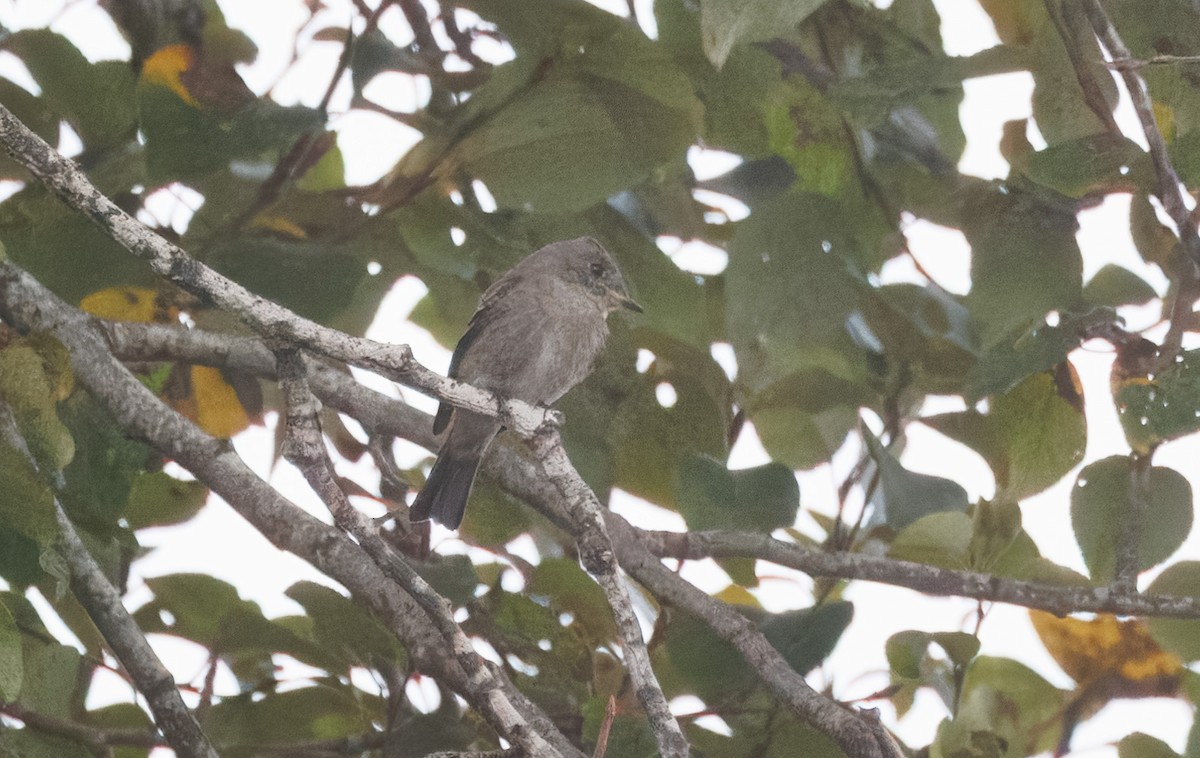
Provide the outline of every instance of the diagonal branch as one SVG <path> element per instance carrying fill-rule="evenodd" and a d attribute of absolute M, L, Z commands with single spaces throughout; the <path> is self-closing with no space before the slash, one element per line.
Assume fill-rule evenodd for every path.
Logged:
<path fill-rule="evenodd" d="M 73 161 L 62 156 L 17 119 L 8 109 L 0 105 L 0 144 L 66 205 L 95 222 L 118 243 L 146 262 L 156 272 L 184 290 L 237 316 L 256 332 L 272 342 L 297 344 L 313 352 L 369 370 L 460 407 L 501 418 L 507 426 L 527 438 L 558 415 L 517 400 L 507 400 L 446 378 L 417 363 L 407 345 L 389 345 L 357 337 L 318 324 L 252 292 L 200 262 L 129 215 L 99 191 Z"/>
<path fill-rule="evenodd" d="M 1170 325 L 1159 352 L 1159 368 L 1169 365 L 1179 353 L 1188 319 L 1196 299 L 1200 296 L 1200 239 L 1180 180 L 1171 160 L 1164 137 L 1158 125 L 1148 87 L 1136 67 L 1116 66 L 1117 72 L 1124 83 L 1145 137 L 1156 174 L 1158 186 L 1156 194 L 1175 226 L 1184 254 L 1176 276 L 1176 286 L 1173 299 L 1166 308 Z M 1098 0 L 1081 0 L 1082 8 L 1094 32 L 1106 49 L 1114 62 L 1131 60 L 1132 56 Z M 1077 65 L 1076 71 L 1081 83 L 1094 76 L 1090 67 Z M 1070 50 L 1075 42 L 1065 34 L 1063 40 Z"/>
<path fill-rule="evenodd" d="M 582 564 L 604 591 L 618 627 L 625 662 L 635 686 L 638 699 L 646 713 L 663 757 L 688 756 L 688 746 L 678 722 L 672 714 L 650 662 L 649 653 L 615 554 L 615 546 L 606 526 L 604 507 L 570 462 L 557 429 L 548 426 L 532 443 L 531 447 L 557 492 L 556 500 L 569 525 L 568 530 L 577 543 Z"/>
<path fill-rule="evenodd" d="M 78 383 L 106 406 L 126 435 L 143 440 L 183 466 L 245 518 L 275 546 L 301 557 L 347 588 L 398 636 L 422 669 L 443 681 L 462 697 L 499 733 L 504 734 L 509 715 L 503 711 L 511 704 L 524 720 L 560 753 L 575 758 L 581 755 L 551 721 L 506 679 L 499 680 L 499 690 L 485 688 L 461 668 L 419 606 L 390 582 L 359 546 L 334 529 L 308 515 L 253 473 L 227 442 L 213 438 L 167 406 L 114 359 L 95 320 L 64 303 L 15 264 L 3 261 L 0 265 L 0 319 L 20 331 L 40 330 L 51 334 L 67 348 Z"/>
<path fill-rule="evenodd" d="M 182 288 L 233 313 L 273 344 L 300 345 L 332 358 L 375 371 L 413 387 L 428 391 L 458 406 L 497 416 L 522 436 L 552 443 L 540 446 L 562 491 L 580 491 L 578 502 L 589 507 L 588 528 L 581 527 L 576 535 L 594 560 L 588 569 L 594 569 L 617 614 L 628 665 L 665 757 L 687 755 L 687 745 L 653 673 L 637 621 L 623 586 L 604 530 L 598 502 L 571 465 L 553 428 L 557 414 L 516 401 L 507 401 L 436 374 L 416 362 L 407 346 L 387 346 L 323 327 L 261 297 L 203 265 L 132 218 L 96 189 L 79 168 L 56 152 L 5 109 L 0 106 L 0 138 L 9 152 L 68 205 L 84 213 L 134 254 L 148 261 L 153 270 Z"/>
<path fill-rule="evenodd" d="M 634 530 L 655 555 L 679 559 L 751 557 L 798 570 L 810 575 L 862 580 L 903 587 L 933 595 L 955 596 L 1045 610 L 1060 615 L 1078 612 L 1103 612 L 1130 616 L 1200 619 L 1200 598 L 1115 592 L 1108 588 L 1057 585 L 860 554 L 814 550 L 757 533 L 716 531 L 682 533 Z M 173 360 L 241 371 L 269 379 L 276 379 L 271 353 L 256 339 L 190 329 L 120 322 L 100 322 L 115 355 L 130 362 Z M 411 406 L 359 385 L 350 376 L 309 360 L 309 377 L 313 391 L 324 404 L 359 421 L 368 432 L 399 437 L 432 450 L 438 443 L 430 431 L 431 417 Z M 555 495 L 547 482 L 537 480 L 538 472 L 510 448 L 500 443 L 485 461 L 488 471 L 510 491 L 523 498 L 551 499 Z"/>
<path fill-rule="evenodd" d="M 122 603 L 120 595 L 86 547 L 57 497 L 53 497 L 53 509 L 59 532 L 56 547 L 69 567 L 72 590 L 139 691 L 145 696 L 156 721 L 171 747 L 182 757 L 217 758 L 217 753 L 182 699 L 174 678 L 162 663 Z M 28 454 L 10 407 L 0 402 L 0 435 L 12 446 Z"/>
<path fill-rule="evenodd" d="M 453 618 L 453 607 L 382 539 L 374 523 L 362 516 L 351 504 L 336 480 L 318 419 L 319 402 L 309 389 L 304 362 L 299 349 L 284 346 L 276 351 L 278 373 L 286 407 L 286 434 L 283 445 L 283 457 L 298 467 L 310 485 L 330 510 L 338 526 L 352 535 L 383 573 L 422 607 L 461 667 L 480 688 L 496 694 L 497 716 L 503 720 L 501 735 L 530 756 L 558 757 L 563 755 L 527 724 L 515 707 L 503 697 L 497 668 L 480 657 L 467 636 Z"/>

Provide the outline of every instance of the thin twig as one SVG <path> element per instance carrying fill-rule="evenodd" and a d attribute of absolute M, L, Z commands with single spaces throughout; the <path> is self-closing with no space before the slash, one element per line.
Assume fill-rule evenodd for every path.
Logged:
<path fill-rule="evenodd" d="M 22 721 L 27 728 L 43 733 L 63 737 L 85 745 L 94 752 L 100 753 L 116 746 L 151 748 L 167 745 L 160 735 L 149 729 L 102 729 L 48 715 L 26 707 L 18 703 L 9 703 L 0 701 L 0 713 Z"/>
<path fill-rule="evenodd" d="M 1184 264 L 1178 273 L 1177 298 L 1186 297 L 1194 299 L 1196 292 L 1195 282 L 1200 274 L 1200 240 L 1177 173 L 1171 161 L 1163 135 L 1157 123 L 1147 85 L 1135 68 L 1125 67 L 1117 69 L 1127 90 L 1146 139 L 1158 182 L 1157 194 L 1167 214 L 1173 221 L 1184 251 Z M 1098 0 L 1081 0 L 1082 7 L 1095 33 L 1104 45 L 1112 60 L 1128 60 L 1133 57 Z M 1171 363 L 1180 350 L 1185 326 L 1181 319 L 1173 318 L 1160 350 L 1159 366 L 1163 367 Z M 1173 316 L 1181 310 L 1172 307 L 1167 309 Z M 1187 301 L 1187 311 L 1191 310 L 1192 301 Z M 1085 75 L 1081 68 L 1079 76 Z"/>
<path fill-rule="evenodd" d="M 605 758 L 607 750 L 610 731 L 617 712 L 616 701 L 615 696 L 610 694 L 605 709 L 604 717 L 601 723 L 599 730 L 595 749 L 593 753 L 593 758 Z"/>

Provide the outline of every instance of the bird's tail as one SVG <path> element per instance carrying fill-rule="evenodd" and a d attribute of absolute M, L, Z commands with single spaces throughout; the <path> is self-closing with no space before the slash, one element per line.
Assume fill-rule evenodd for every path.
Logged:
<path fill-rule="evenodd" d="M 455 455 L 450 451 L 446 451 L 436 461 L 424 486 L 418 494 L 410 510 L 410 520 L 415 522 L 432 519 L 451 529 L 457 529 L 463 518 L 468 499 L 481 458 L 479 454 L 461 456 Z"/>

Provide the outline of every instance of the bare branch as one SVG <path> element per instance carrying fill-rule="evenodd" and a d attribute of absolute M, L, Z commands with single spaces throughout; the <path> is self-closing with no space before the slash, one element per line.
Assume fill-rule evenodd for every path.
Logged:
<path fill-rule="evenodd" d="M 102 753 L 112 747 L 120 746 L 150 748 L 162 746 L 167 744 L 159 735 L 148 729 L 103 729 L 56 717 L 30 709 L 18 703 L 9 703 L 0 701 L 0 713 L 19 720 L 28 728 L 43 733 L 63 737 L 84 744 L 94 752 Z"/>
<path fill-rule="evenodd" d="M 869 720 L 813 690 L 801 674 L 794 670 L 748 618 L 728 605 L 708 595 L 667 568 L 639 539 L 636 531 L 622 518 L 610 512 L 608 521 L 622 566 L 662 602 L 675 607 L 708 624 L 718 636 L 731 644 L 762 680 L 795 715 L 830 737 L 849 755 L 859 758 L 900 758 L 903 754 L 889 741 L 881 740 Z"/>
<path fill-rule="evenodd" d="M 795 569 L 811 575 L 863 580 L 904 587 L 933 595 L 954 595 L 985 601 L 1001 602 L 1043 610 L 1059 615 L 1081 612 L 1109 613 L 1121 615 L 1191 619 L 1200 618 L 1200 598 L 1120 592 L 1108 587 L 1058 585 L 1008 578 L 985 573 L 950 569 L 870 555 L 820 551 L 781 541 L 764 534 L 744 532 L 697 532 L 687 533 L 642 531 L 640 535 L 650 550 L 660 556 L 684 559 L 752 557 Z"/>
<path fill-rule="evenodd" d="M 676 719 L 672 714 L 651 665 L 648 650 L 615 554 L 615 547 L 605 523 L 605 509 L 569 461 L 557 428 L 547 427 L 531 442 L 531 446 L 558 493 L 558 502 L 570 525 L 569 531 L 578 545 L 582 564 L 603 588 L 618 627 L 625 662 L 635 686 L 638 699 L 646 713 L 663 757 L 688 756 L 688 744 Z"/>
<path fill-rule="evenodd" d="M 716 531 L 683 533 L 636 530 L 652 552 L 662 557 L 685 559 L 751 557 L 795 569 L 814 576 L 862 580 L 903 587 L 933 595 L 949 595 L 1040 609 L 1060 615 L 1078 612 L 1102 612 L 1133 616 L 1200 619 L 1200 598 L 1115 592 L 1110 588 L 1064 586 L 939 567 L 877 556 L 815 550 L 757 533 Z M 178 360 L 215 367 L 234 369 L 273 379 L 275 375 L 270 352 L 257 340 L 196 330 L 118 322 L 100 322 L 115 353 L 127 361 Z M 351 377 L 309 360 L 310 379 L 314 392 L 326 405 L 359 420 L 369 431 L 400 437 L 432 450 L 438 445 L 430 430 L 432 418 L 408 405 L 357 384 Z M 484 463 L 489 473 L 520 498 L 535 502 L 555 497 L 553 489 L 526 460 L 500 442 Z"/>
<path fill-rule="evenodd" d="M 286 434 L 283 446 L 284 457 L 299 468 L 310 485 L 330 510 L 338 526 L 353 536 L 380 569 L 423 608 L 476 688 L 492 700 L 501 736 L 520 748 L 528 755 L 552 758 L 563 755 L 529 725 L 505 695 L 496 668 L 478 655 L 468 637 L 454 620 L 452 605 L 438 593 L 381 538 L 375 525 L 356 511 L 336 481 L 318 420 L 319 403 L 309 389 L 304 362 L 298 349 L 284 346 L 276 351 L 278 372 L 286 407 Z"/>
<path fill-rule="evenodd" d="M 158 725 L 172 748 L 181 756 L 201 758 L 219 758 L 217 753 L 182 699 L 174 678 L 162 663 L 135 622 L 122 604 L 120 594 L 111 583 L 86 547 L 58 499 L 53 497 L 53 507 L 60 534 L 55 546 L 69 567 L 73 592 L 141 693 L 146 699 Z M 0 403 L 0 433 L 12 446 L 29 454 L 17 428 L 15 419 L 9 405 Z"/>
<path fill-rule="evenodd" d="M 152 269 L 181 288 L 236 315 L 271 342 L 298 344 L 311 351 L 369 370 L 463 408 L 498 417 L 523 437 L 530 437 L 546 424 L 554 422 L 558 415 L 517 400 L 505 400 L 444 377 L 415 362 L 407 345 L 388 345 L 356 337 L 320 325 L 250 291 L 198 261 L 136 220 L 103 195 L 71 160 L 64 158 L 25 126 L 6 108 L 0 105 L 0 141 L 8 152 L 68 206 L 84 214 L 134 255 L 147 261 Z"/>
<path fill-rule="evenodd" d="M 1169 365 L 1180 351 L 1185 322 L 1180 316 L 1190 312 L 1200 290 L 1198 283 L 1200 276 L 1200 239 L 1179 178 L 1170 158 L 1165 141 L 1154 114 L 1153 105 L 1146 83 L 1134 67 L 1117 66 L 1117 71 L 1124 83 L 1145 137 L 1158 180 L 1158 195 L 1168 216 L 1172 219 L 1184 251 L 1184 259 L 1177 277 L 1176 300 L 1169 308 L 1171 323 L 1160 350 L 1159 367 Z M 1082 7 L 1094 31 L 1114 61 L 1129 60 L 1133 57 L 1098 0 L 1081 0 Z M 1080 79 L 1093 76 L 1087 68 L 1076 68 Z M 1064 36 L 1064 43 L 1071 47 L 1071 41 Z"/>
<path fill-rule="evenodd" d="M 41 330 L 51 334 L 68 348 L 77 381 L 107 407 L 126 434 L 143 440 L 183 466 L 228 503 L 278 548 L 294 553 L 346 587 L 402 640 L 421 669 L 445 682 L 477 710 L 486 721 L 503 734 L 504 717 L 497 711 L 497 699 L 463 671 L 419 606 L 392 584 L 360 548 L 335 529 L 305 513 L 254 474 L 227 442 L 213 438 L 167 406 L 114 359 L 95 320 L 64 303 L 16 265 L 4 261 L 0 265 L 0 318 L 20 331 Z M 527 722 L 563 755 L 579 758 L 580 754 L 544 714 L 505 678 L 502 682 L 505 697 L 518 709 Z"/>

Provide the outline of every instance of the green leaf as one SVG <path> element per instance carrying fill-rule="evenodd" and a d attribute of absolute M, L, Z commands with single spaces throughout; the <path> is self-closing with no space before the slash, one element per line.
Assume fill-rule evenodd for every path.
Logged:
<path fill-rule="evenodd" d="M 232 585 L 208 575 L 180 573 L 146 579 L 146 583 L 155 597 L 136 611 L 133 616 L 143 630 L 176 635 L 209 647 L 218 645 L 226 618 L 237 611 L 246 611 L 261 617 L 257 604 L 241 599 L 236 588 Z"/>
<path fill-rule="evenodd" d="M 846 601 L 830 601 L 810 608 L 775 614 L 760 622 L 759 626 L 764 636 L 796 672 L 806 674 L 821 663 L 832 651 L 853 617 L 853 604 Z"/>
<path fill-rule="evenodd" d="M 922 422 L 975 450 L 986 459 L 995 475 L 998 489 L 997 498 L 1017 501 L 1043 490 L 1055 483 L 1082 460 L 1086 443 L 1086 425 L 1075 372 L 1069 362 L 1063 362 L 1053 371 L 1034 374 L 1009 391 L 992 399 L 987 415 L 974 410 L 922 418 Z"/>
<path fill-rule="evenodd" d="M 347 309 L 359 284 L 367 277 L 366 267 L 350 253 L 346 246 L 304 240 L 238 237 L 235 241 L 214 245 L 205 260 L 221 273 L 237 281 L 256 293 L 292 309 L 302 316 L 327 324 Z"/>
<path fill-rule="evenodd" d="M 251 693 L 223 699 L 208 711 L 205 726 L 206 732 L 231 755 L 240 747 L 247 752 L 264 745 L 277 746 L 357 736 L 373 730 L 373 722 L 384 715 L 378 698 L 369 699 L 362 693 L 353 691 L 351 687 L 342 685 L 331 686 L 326 679 L 326 685 L 308 687 L 282 692 L 271 692 L 267 696 L 252 700 Z"/>
<path fill-rule="evenodd" d="M 1088 465 L 1079 474 L 1076 486 L 1071 492 L 1071 515 L 1073 530 L 1093 580 L 1099 585 L 1114 579 L 1115 554 L 1130 515 L 1132 462 L 1128 456 L 1113 456 Z M 1183 544 L 1192 528 L 1193 501 L 1191 488 L 1186 479 L 1174 469 L 1153 466 L 1149 472 L 1147 500 L 1140 515 L 1138 555 L 1138 570 L 1144 571 L 1165 560 Z"/>
<path fill-rule="evenodd" d="M 664 643 L 671 666 L 679 680 L 681 692 L 672 694 L 692 693 L 707 702 L 729 697 L 753 682 L 753 675 L 743 658 L 731 644 L 717 636 L 707 624 L 685 615 L 671 617 Z"/>
<path fill-rule="evenodd" d="M 590 433 L 603 435 L 612 447 L 616 475 L 614 484 L 629 492 L 668 508 L 674 508 L 678 468 L 688 455 L 700 454 L 723 460 L 728 451 L 727 432 L 731 412 L 728 381 L 710 356 L 689 346 L 673 341 L 658 341 L 658 358 L 648 372 L 633 375 L 633 382 L 617 408 L 615 417 L 591 413 L 596 425 Z M 676 401 L 667 408 L 657 399 L 657 387 L 665 382 L 675 390 Z M 561 407 L 569 414 L 578 414 L 582 396 Z M 628 381 L 632 359 L 618 368 L 625 373 L 614 381 Z M 604 403 L 598 403 L 598 411 L 603 409 Z"/>
<path fill-rule="evenodd" d="M 706 456 L 690 455 L 680 463 L 676 498 L 680 512 L 691 530 L 726 529 L 747 529 L 765 532 L 793 524 L 800 505 L 799 487 L 792 469 L 775 462 L 758 467 L 731 471 L 719 462 Z"/>
<path fill-rule="evenodd" d="M 32 183 L 0 204 L 0 237 L 10 258 L 56 294 L 71 303 L 77 303 L 86 295 L 109 286 L 153 284 L 156 277 L 145 263 L 132 255 L 84 215 L 66 206 L 39 183 Z M 117 197 L 146 181 L 143 157 L 139 151 L 109 151 L 88 162 L 88 177 L 107 197 Z"/>
<path fill-rule="evenodd" d="M 958 710 L 948 729 L 945 721 L 936 742 L 943 747 L 942 755 L 950 755 L 945 746 L 970 744 L 973 732 L 995 735 L 1010 748 L 1002 754 L 1017 756 L 1038 754 L 1051 750 L 1055 745 L 1061 732 L 1061 710 L 1067 702 L 1068 694 L 1056 688 L 1033 670 L 1015 660 L 979 655 L 969 666 L 964 678 Z"/>
<path fill-rule="evenodd" d="M 1063 314 L 1056 325 L 1051 326 L 1041 319 L 1033 329 L 1024 329 L 995 343 L 981 355 L 969 372 L 963 389 L 964 399 L 971 405 L 984 397 L 1009 391 L 1033 374 L 1051 369 L 1066 360 L 1068 354 L 1079 346 L 1088 332 L 1101 325 L 1117 323 L 1118 317 L 1110 306 L 1100 306 L 1082 314 Z"/>
<path fill-rule="evenodd" d="M 654 167 L 681 158 L 696 134 L 701 108 L 686 77 L 663 52 L 639 34 L 600 28 L 577 41 L 539 80 L 522 58 L 477 90 L 459 116 L 461 137 L 441 151 L 436 141 L 418 147 L 405 159 L 403 174 L 417 176 L 434 170 L 454 175 L 461 170 L 485 183 L 501 208 L 559 212 L 580 211 L 646 179 Z"/>
<path fill-rule="evenodd" d="M 76 47 L 63 36 L 45 29 L 28 29 L 11 34 L 5 43 L 5 48 L 20 57 L 41 89 L 46 102 L 65 117 L 82 139 L 87 149 L 97 151 L 118 145 L 133 138 L 136 128 L 134 105 L 134 74 L 127 62 L 90 63 Z"/>
<path fill-rule="evenodd" d="M 1115 388 L 1114 397 L 1122 427 L 1130 446 L 1139 453 L 1148 454 L 1152 448 L 1161 442 L 1185 436 L 1200 430 L 1200 395 L 1200 350 L 1190 350 L 1179 354 L 1173 363 L 1148 380 L 1137 379 L 1125 382 Z"/>
<path fill-rule="evenodd" d="M 162 472 L 141 473 L 134 479 L 123 515 L 132 530 L 173 525 L 189 520 L 205 505 L 209 491 L 207 487 L 196 481 L 182 481 Z"/>
<path fill-rule="evenodd" d="M 75 441 L 58 416 L 57 403 L 61 395 L 59 387 L 48 372 L 43 356 L 30 344 L 22 342 L 0 349 L 0 396 L 10 406 L 23 438 L 38 466 L 48 473 L 59 471 L 70 462 L 75 453 Z"/>
<path fill-rule="evenodd" d="M 968 311 L 957 298 L 934 284 L 922 286 L 905 283 L 860 287 L 864 315 L 870 330 L 883 345 L 883 353 L 889 364 L 902 365 L 913 373 L 912 384 L 919 390 L 939 394 L 953 394 L 961 391 L 964 377 L 975 362 L 975 339 Z"/>
<path fill-rule="evenodd" d="M 1056 144 L 1032 154 L 1022 169 L 1030 179 L 1067 197 L 1082 198 L 1090 194 L 1153 187 L 1155 180 L 1154 170 L 1147 153 L 1138 145 L 1124 136 L 1104 132 Z"/>
<path fill-rule="evenodd" d="M 1123 267 L 1111 263 L 1105 265 L 1095 273 L 1084 287 L 1082 294 L 1083 300 L 1090 305 L 1115 308 L 1126 305 L 1144 305 L 1159 296 L 1154 288 L 1138 275 Z"/>
<path fill-rule="evenodd" d="M 29 729 L 0 729 L 0 755 L 24 758 L 93 758 L 94 753 L 81 744 L 64 738 L 39 733 Z"/>
<path fill-rule="evenodd" d="M 330 588 L 310 582 L 297 582 L 286 591 L 287 596 L 302 605 L 312 619 L 315 640 L 325 652 L 342 660 L 348 666 L 370 666 L 374 659 L 401 662 L 405 661 L 405 653 L 398 640 L 377 620 L 349 599 Z"/>
<path fill-rule="evenodd" d="M 81 657 L 73 647 L 47 643 L 30 650 L 25 657 L 23 682 L 18 702 L 30 709 L 51 717 L 71 718 L 71 704 L 75 696 Z"/>
<path fill-rule="evenodd" d="M 914 630 L 906 630 L 892 635 L 887 641 L 885 649 L 890 668 L 895 675 L 907 679 L 919 680 L 923 678 L 922 664 L 929 659 L 928 651 L 930 644 L 937 644 L 944 650 L 953 664 L 962 667 L 968 665 L 978 653 L 980 645 L 979 638 L 974 635 L 958 632 L 932 633 Z"/>
<path fill-rule="evenodd" d="M 16 699 L 21 689 L 24 669 L 21 633 L 11 612 L 0 597 L 0 700 L 11 701 Z"/>
<path fill-rule="evenodd" d="M 889 555 L 894 558 L 950 568 L 962 569 L 968 565 L 968 554 L 972 533 L 972 519 L 963 512 L 947 511 L 924 516 L 901 530 L 890 546 Z"/>
<path fill-rule="evenodd" d="M 1118 758 L 1179 758 L 1179 754 L 1172 750 L 1168 744 L 1157 738 L 1140 732 L 1136 732 L 1126 736 L 1117 744 Z"/>
<path fill-rule="evenodd" d="M 978 322 L 984 348 L 1032 323 L 1040 323 L 1049 312 L 1069 308 L 1079 299 L 1082 289 L 1082 265 L 1081 254 L 1075 235 L 1077 224 L 1074 208 L 1049 205 L 1027 193 L 1005 185 L 989 185 L 967 195 L 963 209 L 963 231 L 971 245 L 971 290 L 967 297 L 967 307 Z"/>
<path fill-rule="evenodd" d="M 436 591 L 455 605 L 465 605 L 473 599 L 480 582 L 475 565 L 467 555 L 451 555 L 447 556 L 432 554 L 426 561 L 414 566 L 418 572 Z"/>
<path fill-rule="evenodd" d="M 0 78 L 0 100 L 19 120 L 36 134 L 53 147 L 57 146 L 59 134 L 59 115 L 50 108 L 44 99 L 33 95 L 8 79 Z M 0 178 L 22 180 L 28 175 L 22 164 L 5 154 L 0 159 Z"/>
<path fill-rule="evenodd" d="M 1200 621 L 1156 618 L 1149 618 L 1146 622 L 1153 638 L 1165 649 L 1178 655 L 1187 662 L 1200 660 Z M 1146 593 L 1184 597 L 1200 598 L 1200 561 L 1180 561 L 1166 568 L 1146 589 Z"/>
<path fill-rule="evenodd" d="M 808 469 L 827 461 L 843 443 L 847 434 L 858 423 L 857 410 L 859 406 L 871 404 L 875 394 L 864 385 L 837 377 L 823 370 L 814 369 L 801 371 L 785 377 L 747 399 L 745 407 L 765 448 L 773 458 L 795 469 Z"/>
<path fill-rule="evenodd" d="M 144 443 L 128 438 L 106 407 L 85 393 L 76 392 L 62 406 L 62 417 L 75 440 L 77 453 L 65 470 L 66 486 L 62 491 L 63 502 L 72 517 L 99 526 L 111 527 L 122 514 L 129 500 L 133 483 L 145 470 L 150 456 L 149 449 Z"/>
<path fill-rule="evenodd" d="M 726 326 L 739 366 L 739 384 L 754 394 L 789 376 L 802 371 L 821 369 L 840 379 L 855 381 L 861 374 L 860 354 L 845 326 L 856 307 L 859 282 L 850 269 L 858 246 L 852 235 L 853 224 L 844 215 L 843 207 L 828 197 L 802 193 L 790 193 L 760 204 L 748 219 L 738 225 L 729 249 L 729 263 L 725 274 Z"/>
<path fill-rule="evenodd" d="M 527 591 L 531 594 L 547 596 L 553 605 L 574 615 L 574 622 L 587 631 L 591 639 L 597 643 L 614 639 L 616 632 L 612 611 L 600 586 L 584 572 L 576 561 L 563 558 L 546 558 L 535 568 Z"/>
<path fill-rule="evenodd" d="M 794 27 L 823 5 L 826 0 L 799 0 L 787 3 L 779 3 L 772 0 L 701 0 L 701 18 L 702 43 L 705 54 L 717 69 L 722 67 L 735 45 L 764 40 L 789 33 Z"/>
<path fill-rule="evenodd" d="M 0 520 L 6 528 L 32 541 L 40 547 L 47 547 L 59 534 L 53 507 L 53 494 L 29 461 L 25 453 L 0 441 L 0 490 L 5 496 L 0 497 Z"/>
<path fill-rule="evenodd" d="M 861 431 L 863 439 L 871 456 L 879 467 L 880 476 L 879 487 L 871 503 L 878 510 L 872 517 L 872 523 L 884 523 L 898 532 L 915 521 L 929 514 L 948 511 L 966 512 L 968 497 L 964 487 L 949 479 L 909 471 L 893 456 L 867 428 L 863 427 Z"/>

